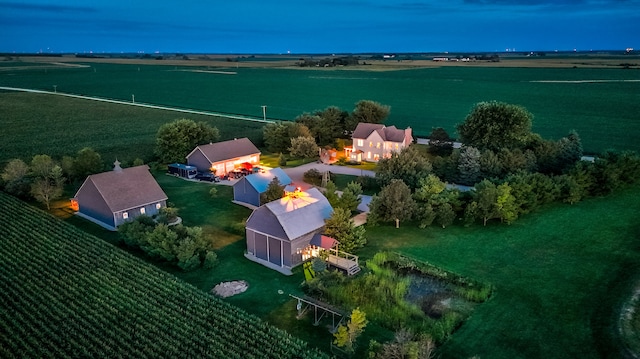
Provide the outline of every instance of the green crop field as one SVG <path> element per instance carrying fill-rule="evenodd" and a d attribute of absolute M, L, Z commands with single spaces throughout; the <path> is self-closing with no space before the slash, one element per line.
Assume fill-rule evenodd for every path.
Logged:
<path fill-rule="evenodd" d="M 400 126 L 411 126 L 417 135 L 427 135 L 434 126 L 442 126 L 454 135 L 454 125 L 461 122 L 474 104 L 480 101 L 497 100 L 524 106 L 534 114 L 534 130 L 546 137 L 558 139 L 574 129 L 580 133 L 586 152 L 599 152 L 608 148 L 638 150 L 636 136 L 640 131 L 640 71 L 617 68 L 573 68 L 569 64 L 563 68 L 449 67 L 386 71 L 248 68 L 219 68 L 91 63 L 82 68 L 58 68 L 5 71 L 0 72 L 0 86 L 31 88 L 52 91 L 54 86 L 61 92 L 131 101 L 133 94 L 137 102 L 262 117 L 262 106 L 267 105 L 267 118 L 290 120 L 302 113 L 335 105 L 350 112 L 360 99 L 372 99 L 391 106 L 391 114 L 388 123 Z"/>
<path fill-rule="evenodd" d="M 138 259 L 45 213 L 0 192 L 0 287 L 0 357 L 113 358 L 209 357 L 214 358 L 324 358 L 324 354 L 308 349 L 306 343 L 265 323 L 256 317 L 213 297 Z"/>
<path fill-rule="evenodd" d="M 247 137 L 259 144 L 262 140 L 262 124 L 212 116 L 188 114 L 171 111 L 138 107 L 44 94 L 16 93 L 0 92 L 0 127 L 2 131 L 0 145 L 0 164 L 12 158 L 22 158 L 26 160 L 37 154 L 46 154 L 59 158 L 64 155 L 73 155 L 85 147 L 90 147 L 102 154 L 107 162 L 111 163 L 117 158 L 121 161 L 131 161 L 137 157 L 148 161 L 152 158 L 157 130 L 163 124 L 179 118 L 189 118 L 195 121 L 204 121 L 219 129 L 222 140 L 238 137 Z"/>

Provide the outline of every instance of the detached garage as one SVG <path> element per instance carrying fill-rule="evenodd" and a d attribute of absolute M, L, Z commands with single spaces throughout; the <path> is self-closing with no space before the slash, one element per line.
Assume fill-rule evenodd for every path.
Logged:
<path fill-rule="evenodd" d="M 303 253 L 315 235 L 323 231 L 326 219 L 330 217 L 333 209 L 322 193 L 317 188 L 312 188 L 307 191 L 291 193 L 280 200 L 268 203 L 254 210 L 248 219 L 246 225 L 247 251 L 245 256 L 251 260 L 288 275 L 292 274 L 291 269 L 303 262 Z"/>

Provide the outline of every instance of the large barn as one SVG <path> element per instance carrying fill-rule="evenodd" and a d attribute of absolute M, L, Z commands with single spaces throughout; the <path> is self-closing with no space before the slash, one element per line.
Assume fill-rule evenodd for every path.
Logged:
<path fill-rule="evenodd" d="M 245 163 L 255 165 L 259 164 L 261 151 L 247 138 L 240 138 L 232 140 L 203 145 L 199 145 L 186 156 L 188 165 L 197 167 L 198 171 L 203 172 L 214 172 L 217 176 L 222 176 L 230 172 Z"/>
<path fill-rule="evenodd" d="M 233 185 L 234 201 L 249 204 L 255 206 L 259 206 L 262 204 L 260 198 L 262 193 L 266 191 L 271 181 L 277 177 L 281 185 L 284 186 L 291 184 L 292 180 L 280 167 L 262 172 L 256 173 L 243 177 Z"/>
<path fill-rule="evenodd" d="M 162 207 L 166 207 L 167 196 L 152 176 L 147 165 L 125 168 L 120 168 L 120 163 L 116 160 L 114 170 L 88 176 L 72 200 L 72 206 L 77 210 L 77 214 L 98 224 L 110 230 L 115 230 L 117 226 L 143 214 L 150 216 L 158 213 Z"/>
<path fill-rule="evenodd" d="M 247 252 L 245 256 L 249 259 L 288 275 L 292 274 L 291 269 L 303 263 L 303 251 L 308 248 L 313 237 L 323 231 L 325 224 L 325 220 L 331 216 L 333 209 L 324 195 L 317 188 L 312 188 L 304 192 L 295 192 L 288 195 L 279 200 L 268 203 L 254 210 L 248 219 L 246 225 Z"/>

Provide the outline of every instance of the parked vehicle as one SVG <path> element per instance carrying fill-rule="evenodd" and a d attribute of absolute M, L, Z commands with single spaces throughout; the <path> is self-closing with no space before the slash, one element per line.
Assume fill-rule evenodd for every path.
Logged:
<path fill-rule="evenodd" d="M 219 182 L 220 180 L 221 179 L 217 176 L 211 173 L 199 173 L 194 177 L 197 179 L 201 181 L 215 182 Z"/>
<path fill-rule="evenodd" d="M 192 179 L 196 177 L 198 173 L 196 167 L 178 163 L 173 163 L 168 165 L 168 173 L 176 176 L 185 178 Z"/>

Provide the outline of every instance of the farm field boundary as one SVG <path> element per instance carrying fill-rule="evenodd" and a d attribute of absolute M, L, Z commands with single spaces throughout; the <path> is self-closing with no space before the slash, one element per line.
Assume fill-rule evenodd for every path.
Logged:
<path fill-rule="evenodd" d="M 22 88 L 8 87 L 0 86 L 0 90 L 25 92 L 42 94 L 57 95 L 75 98 L 97 101 L 134 106 L 156 109 L 172 111 L 184 113 L 219 117 L 247 121 L 263 123 L 271 123 L 276 122 L 273 120 L 268 120 L 248 117 L 244 116 L 196 110 L 186 109 L 182 109 L 164 106 L 150 104 L 140 103 L 96 97 L 71 94 L 66 93 Z"/>

